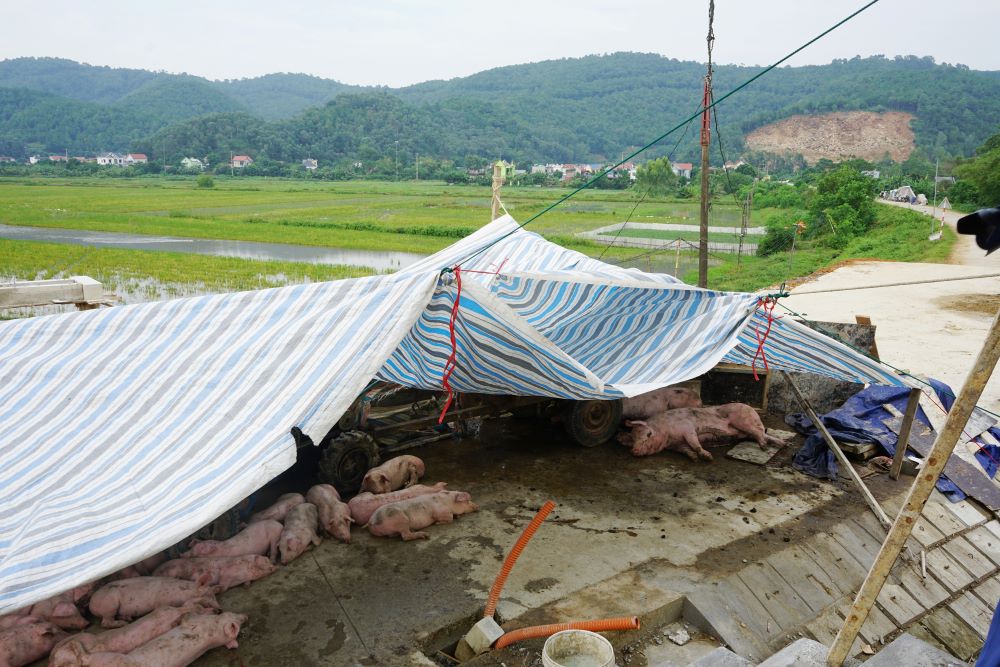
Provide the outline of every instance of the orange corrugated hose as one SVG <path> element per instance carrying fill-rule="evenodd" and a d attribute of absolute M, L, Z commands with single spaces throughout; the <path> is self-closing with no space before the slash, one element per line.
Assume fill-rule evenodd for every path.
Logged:
<path fill-rule="evenodd" d="M 540 509 L 532 520 L 524 530 L 512 549 L 508 554 L 491 588 L 484 611 L 484 617 L 490 617 L 494 615 L 500 594 L 511 571 L 521 553 L 541 524 L 556 506 L 554 502 L 549 499 Z"/>
<path fill-rule="evenodd" d="M 501 636 L 494 645 L 495 649 L 499 650 L 516 642 L 528 639 L 546 637 L 562 631 L 571 629 L 586 630 L 593 632 L 631 630 L 641 627 L 637 616 L 624 617 L 562 623 L 528 627 L 510 631 Z"/>

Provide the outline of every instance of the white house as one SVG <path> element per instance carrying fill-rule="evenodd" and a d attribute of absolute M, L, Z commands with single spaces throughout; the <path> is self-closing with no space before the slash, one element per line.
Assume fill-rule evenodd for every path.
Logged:
<path fill-rule="evenodd" d="M 189 170 L 204 170 L 206 166 L 200 159 L 192 157 L 185 157 L 180 162 L 181 168 Z"/>
<path fill-rule="evenodd" d="M 232 157 L 231 162 L 231 167 L 241 169 L 248 166 L 252 165 L 253 161 L 251 157 L 246 155 L 238 155 Z"/>
<path fill-rule="evenodd" d="M 308 170 L 316 170 L 318 167 L 318 161 L 315 159 L 308 158 L 302 160 L 302 167 Z"/>
<path fill-rule="evenodd" d="M 683 178 L 690 179 L 692 174 L 693 164 L 691 163 L 672 163 L 671 166 L 674 173 L 678 176 Z"/>
<path fill-rule="evenodd" d="M 116 153 L 110 152 L 99 155 L 96 160 L 99 165 L 104 166 L 125 166 L 125 157 Z"/>
<path fill-rule="evenodd" d="M 137 153 L 129 153 L 124 160 L 125 165 L 146 164 L 148 163 L 148 159 L 145 154 Z"/>

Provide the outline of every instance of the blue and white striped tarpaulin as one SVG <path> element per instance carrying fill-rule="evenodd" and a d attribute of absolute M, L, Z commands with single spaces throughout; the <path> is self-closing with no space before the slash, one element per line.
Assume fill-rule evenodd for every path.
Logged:
<path fill-rule="evenodd" d="M 751 363 L 757 348 L 755 331 L 764 325 L 756 296 L 699 290 L 666 276 L 612 266 L 560 247 L 521 229 L 508 215 L 433 256 L 393 275 L 111 308 L 0 322 L 0 614 L 110 573 L 178 542 L 243 499 L 295 462 L 294 426 L 319 443 L 373 376 L 413 387 L 440 390 L 445 363 L 452 352 L 449 323 L 457 292 L 458 274 L 440 270 L 457 266 L 463 282 L 455 326 L 456 364 L 449 383 L 458 391 L 594 399 L 625 397 L 700 375 L 722 360 Z M 834 341 L 785 318 L 774 322 L 765 348 L 769 366 L 882 384 L 903 384 L 891 371 Z"/>

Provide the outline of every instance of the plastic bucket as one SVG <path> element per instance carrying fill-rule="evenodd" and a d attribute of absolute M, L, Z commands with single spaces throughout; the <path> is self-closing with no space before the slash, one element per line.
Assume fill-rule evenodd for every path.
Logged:
<path fill-rule="evenodd" d="M 614 667 L 615 663 L 614 649 L 610 642 L 602 636 L 595 633 L 583 630 L 565 630 L 549 637 L 544 644 L 542 652 L 542 663 L 544 667 Z"/>

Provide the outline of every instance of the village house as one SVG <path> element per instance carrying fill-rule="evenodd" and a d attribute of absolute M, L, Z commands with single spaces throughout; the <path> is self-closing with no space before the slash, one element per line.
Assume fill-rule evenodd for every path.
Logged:
<path fill-rule="evenodd" d="M 16 158 L 15 158 L 8 156 L 0 156 L 0 163 L 15 163 L 17 162 Z"/>
<path fill-rule="evenodd" d="M 241 169 L 252 165 L 253 161 L 251 157 L 246 155 L 238 155 L 232 157 L 231 162 L 231 168 L 239 168 Z"/>
<path fill-rule="evenodd" d="M 97 156 L 97 164 L 104 166 L 125 166 L 125 157 L 119 154 L 113 152 L 109 152 Z"/>
<path fill-rule="evenodd" d="M 692 174 L 693 164 L 691 163 L 672 163 L 671 166 L 675 175 L 686 179 L 690 179 Z"/>
<path fill-rule="evenodd" d="M 48 160 L 51 162 L 68 162 L 68 157 L 64 155 L 55 154 L 53 155 L 49 155 Z"/>
<path fill-rule="evenodd" d="M 192 157 L 185 157 L 180 162 L 181 168 L 191 170 L 205 170 L 206 164 L 202 160 Z"/>
<path fill-rule="evenodd" d="M 129 153 L 125 158 L 124 162 L 126 165 L 143 164 L 148 164 L 148 159 L 146 155 L 141 153 Z"/>
<path fill-rule="evenodd" d="M 315 159 L 308 158 L 302 160 L 302 167 L 308 170 L 316 170 L 318 167 L 318 161 Z"/>

